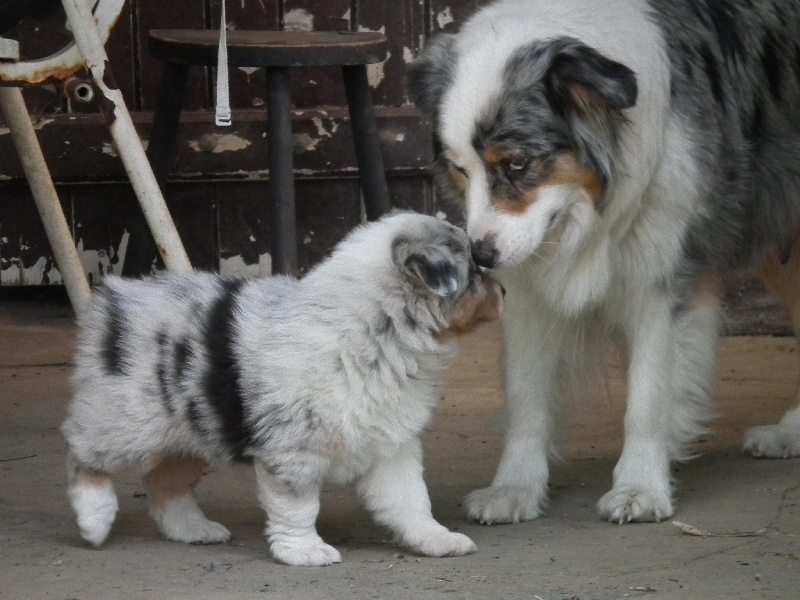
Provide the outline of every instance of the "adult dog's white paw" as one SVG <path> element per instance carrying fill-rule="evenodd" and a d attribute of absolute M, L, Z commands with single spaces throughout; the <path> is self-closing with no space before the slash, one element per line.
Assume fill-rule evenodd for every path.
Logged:
<path fill-rule="evenodd" d="M 754 457 L 775 458 L 800 457 L 800 430 L 784 423 L 779 423 L 772 425 L 753 427 L 747 431 L 743 449 Z"/>
<path fill-rule="evenodd" d="M 338 550 L 319 539 L 311 543 L 294 543 L 283 541 L 276 541 L 271 544 L 271 550 L 276 560 L 282 563 L 293 566 L 325 566 L 341 562 L 341 556 Z"/>
<path fill-rule="evenodd" d="M 621 524 L 634 521 L 653 521 L 658 522 L 673 515 L 673 509 L 671 499 L 668 494 L 658 493 L 636 486 L 624 486 L 612 489 L 599 500 L 597 506 L 601 517 L 613 522 Z"/>
<path fill-rule="evenodd" d="M 514 523 L 531 520 L 540 516 L 547 502 L 546 493 L 537 493 L 531 488 L 501 485 L 489 487 L 471 492 L 465 499 L 467 513 L 470 518 L 487 525 L 498 523 Z"/>
<path fill-rule="evenodd" d="M 447 531 L 442 531 L 427 536 L 419 543 L 413 545 L 412 550 L 417 552 L 426 556 L 439 557 L 444 557 L 461 556 L 473 553 L 477 551 L 477 547 L 473 541 L 465 535 L 459 533 Z"/>

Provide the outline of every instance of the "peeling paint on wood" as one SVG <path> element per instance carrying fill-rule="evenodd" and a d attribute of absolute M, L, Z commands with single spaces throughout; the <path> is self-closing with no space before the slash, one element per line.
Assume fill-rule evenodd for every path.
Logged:
<path fill-rule="evenodd" d="M 247 263 L 244 259 L 242 255 L 237 255 L 221 258 L 219 264 L 219 270 L 220 274 L 227 276 L 262 277 L 271 275 L 271 256 L 268 252 L 258 256 L 258 261 L 255 263 Z"/>
<path fill-rule="evenodd" d="M 171 180 L 212 180 L 263 177 L 266 173 L 268 145 L 265 110 L 236 110 L 233 128 L 223 136 L 216 133 L 212 114 L 202 111 L 186 111 L 182 114 Z M 125 171 L 109 139 L 108 129 L 97 114 L 54 115 L 37 135 L 43 148 L 55 181 L 125 181 Z M 352 173 L 356 163 L 348 111 L 343 106 L 324 110 L 303 110 L 293 113 L 293 132 L 305 142 L 298 144 L 295 165 L 297 175 L 333 176 Z M 381 138 L 384 163 L 388 172 L 425 177 L 433 156 L 430 126 L 422 121 L 413 106 L 378 107 L 376 111 L 378 130 Z M 24 177 L 10 138 L 0 135 L 0 176 L 22 183 Z M 146 147 L 152 114 L 134 113 L 138 136 Z"/>
<path fill-rule="evenodd" d="M 444 9 L 436 14 L 436 21 L 439 29 L 444 29 L 448 25 L 454 22 L 454 20 L 450 6 Z"/>
<path fill-rule="evenodd" d="M 124 231 L 118 246 L 107 249 L 98 249 L 86 248 L 83 239 L 79 239 L 76 245 L 84 269 L 91 281 L 97 282 L 104 276 L 110 274 L 120 274 L 125 255 L 127 248 L 130 235 L 128 231 Z"/>
<path fill-rule="evenodd" d="M 188 142 L 189 148 L 196 152 L 211 152 L 217 154 L 227 152 L 236 152 L 244 150 L 252 144 L 252 142 L 235 134 L 209 134 L 198 140 L 192 140 Z"/>
<path fill-rule="evenodd" d="M 303 8 L 296 8 L 290 10 L 284 14 L 283 23 L 283 29 L 286 31 L 304 31 L 309 32 L 314 30 L 314 16 Z"/>
<path fill-rule="evenodd" d="M 392 55 L 391 51 L 387 51 L 387 57 L 383 62 L 367 65 L 367 74 L 370 87 L 374 89 L 378 87 L 385 78 L 385 64 L 391 59 Z M 359 25 L 357 30 L 360 32 L 365 32 L 376 31 L 384 34 L 386 33 L 386 29 L 385 25 L 377 29 L 371 29 L 362 25 Z"/>

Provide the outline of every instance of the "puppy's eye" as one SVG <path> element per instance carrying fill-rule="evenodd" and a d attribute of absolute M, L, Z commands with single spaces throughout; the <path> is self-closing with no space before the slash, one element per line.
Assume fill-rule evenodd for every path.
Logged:
<path fill-rule="evenodd" d="M 521 158 L 514 158 L 509 160 L 507 164 L 508 170 L 513 172 L 516 171 L 520 171 L 526 168 L 528 164 L 527 159 Z"/>

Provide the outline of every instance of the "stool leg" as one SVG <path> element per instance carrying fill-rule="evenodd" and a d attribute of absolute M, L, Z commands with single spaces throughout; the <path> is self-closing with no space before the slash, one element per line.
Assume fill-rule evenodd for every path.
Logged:
<path fill-rule="evenodd" d="M 33 195 L 49 241 L 73 308 L 79 316 L 90 298 L 90 288 L 53 183 L 34 130 L 20 90 L 14 87 L 0 87 L 0 105 Z"/>
<path fill-rule="evenodd" d="M 174 162 L 174 151 L 183 99 L 188 77 L 189 65 L 166 63 L 162 74 L 146 155 L 161 192 L 165 195 L 168 176 Z M 131 225 L 131 231 L 122 271 L 123 276 L 134 277 L 148 273 L 157 255 L 155 242 L 143 214 L 139 214 Z"/>
<path fill-rule="evenodd" d="M 152 166 L 155 177 L 162 191 L 164 190 L 168 175 L 174 160 L 174 149 L 185 90 L 188 77 L 189 65 L 166 63 L 164 67 L 154 114 L 152 127 L 147 150 L 147 156 Z"/>
<path fill-rule="evenodd" d="M 371 99 L 371 94 L 365 65 L 349 65 L 343 67 L 343 73 L 360 175 L 367 219 L 376 220 L 391 209 L 383 162 L 379 142 L 375 114 Z"/>
<path fill-rule="evenodd" d="M 272 207 L 272 272 L 293 275 L 297 274 L 297 243 L 294 182 L 293 175 L 293 149 L 291 123 L 291 99 L 289 83 L 289 73 L 287 68 L 270 67 L 266 69 L 268 124 L 269 166 L 269 185 Z"/>

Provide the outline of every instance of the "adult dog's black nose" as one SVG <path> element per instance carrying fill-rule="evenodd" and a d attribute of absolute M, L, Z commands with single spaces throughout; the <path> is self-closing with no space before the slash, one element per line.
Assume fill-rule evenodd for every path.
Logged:
<path fill-rule="evenodd" d="M 497 251 L 493 240 L 489 238 L 484 238 L 484 239 L 472 241 L 471 250 L 473 259 L 477 265 L 486 268 L 492 268 L 496 261 Z"/>

